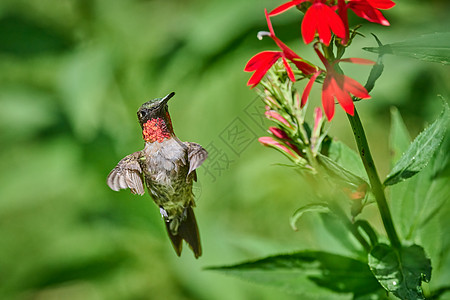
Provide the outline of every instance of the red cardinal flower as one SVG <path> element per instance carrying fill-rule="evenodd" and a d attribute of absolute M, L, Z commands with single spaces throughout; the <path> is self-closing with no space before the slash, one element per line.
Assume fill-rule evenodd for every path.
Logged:
<path fill-rule="evenodd" d="M 306 12 L 301 25 L 302 34 L 304 42 L 307 44 L 313 41 L 316 32 L 318 33 L 320 42 L 328 46 L 331 40 L 331 30 L 337 36 L 341 38 L 345 37 L 346 30 L 343 22 L 331 7 L 325 4 L 323 0 L 295 0 L 283 4 L 271 11 L 270 16 L 277 15 L 292 7 L 307 1 L 313 3 Z"/>
<path fill-rule="evenodd" d="M 347 5 L 354 13 L 360 17 L 365 19 L 371 22 L 377 23 L 385 26 L 389 26 L 391 24 L 387 20 L 378 9 L 389 9 L 393 7 L 395 3 L 389 0 L 350 0 Z"/>
<path fill-rule="evenodd" d="M 265 10 L 265 13 L 268 26 L 270 32 L 267 35 L 272 38 L 282 51 L 264 51 L 257 54 L 250 59 L 244 69 L 247 72 L 254 72 L 246 85 L 251 85 L 252 88 L 256 86 L 276 61 L 281 58 L 286 69 L 289 77 L 293 81 L 295 81 L 295 76 L 287 60 L 289 60 L 302 72 L 306 75 L 310 75 L 316 72 L 316 68 L 312 65 L 306 62 L 286 45 L 278 38 L 275 35 L 267 10 Z"/>
<path fill-rule="evenodd" d="M 323 83 L 322 92 L 322 104 L 326 115 L 329 121 L 331 121 L 334 115 L 335 108 L 334 107 L 334 100 L 335 98 L 348 114 L 353 115 L 354 113 L 354 104 L 350 95 L 351 94 L 358 98 L 365 99 L 370 98 L 370 96 L 365 88 L 355 80 L 343 74 L 339 73 L 334 69 L 334 65 L 339 62 L 348 62 L 362 64 L 373 65 L 375 62 L 366 59 L 356 58 L 350 58 L 337 60 L 332 63 L 328 62 L 328 61 L 319 50 L 317 45 L 314 46 L 315 50 L 326 69 L 327 73 Z M 302 96 L 302 106 L 304 106 L 306 102 L 315 79 L 324 71 L 317 71 L 311 78 L 306 87 Z"/>
<path fill-rule="evenodd" d="M 259 84 L 259 83 L 264 76 L 276 61 L 281 58 L 286 69 L 289 77 L 291 80 L 295 81 L 295 77 L 291 68 L 282 52 L 278 51 L 264 51 L 257 54 L 250 59 L 244 69 L 244 71 L 249 72 L 255 72 L 250 78 L 247 84 L 252 88 Z"/>

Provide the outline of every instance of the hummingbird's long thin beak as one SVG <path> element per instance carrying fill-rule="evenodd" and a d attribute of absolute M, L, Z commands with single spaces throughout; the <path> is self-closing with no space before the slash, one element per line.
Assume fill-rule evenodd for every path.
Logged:
<path fill-rule="evenodd" d="M 172 92 L 170 93 L 163 98 L 161 99 L 160 104 L 161 105 L 167 103 L 175 94 L 175 92 Z"/>

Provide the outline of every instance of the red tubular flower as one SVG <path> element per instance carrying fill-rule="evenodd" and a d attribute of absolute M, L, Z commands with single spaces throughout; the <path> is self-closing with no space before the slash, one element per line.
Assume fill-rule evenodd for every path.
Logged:
<path fill-rule="evenodd" d="M 270 16 L 278 15 L 279 14 L 294 6 L 298 5 L 306 1 L 313 3 L 306 12 L 301 25 L 302 34 L 304 42 L 307 44 L 313 41 L 316 32 L 318 33 L 320 42 L 328 46 L 331 40 L 331 30 L 337 36 L 341 38 L 345 38 L 346 32 L 344 24 L 340 17 L 335 12 L 331 7 L 325 4 L 323 0 L 298 0 L 285 3 L 271 11 Z"/>
<path fill-rule="evenodd" d="M 350 0 L 347 5 L 354 13 L 360 17 L 365 19 L 371 22 L 377 23 L 385 26 L 389 26 L 391 24 L 387 20 L 378 9 L 389 9 L 393 7 L 395 3 L 389 0 Z"/>
<path fill-rule="evenodd" d="M 329 121 L 331 121 L 334 115 L 335 108 L 334 107 L 334 99 L 336 98 L 339 103 L 348 114 L 353 115 L 354 113 L 354 105 L 350 94 L 351 94 L 358 98 L 365 99 L 370 98 L 370 96 L 365 88 L 355 80 L 343 74 L 336 72 L 334 68 L 334 65 L 339 62 L 348 62 L 362 64 L 373 65 L 375 62 L 366 59 L 356 58 L 350 58 L 337 60 L 332 63 L 328 62 L 327 60 L 319 50 L 316 44 L 315 46 L 315 50 L 325 67 L 327 72 L 326 76 L 323 83 L 322 92 L 322 104 L 326 115 Z M 302 105 L 305 104 L 313 83 L 317 77 L 323 71 L 319 71 L 314 75 L 312 76 L 306 87 L 302 96 Z"/>
<path fill-rule="evenodd" d="M 264 51 L 257 54 L 250 59 L 244 69 L 247 72 L 254 72 L 247 84 L 253 88 L 258 84 L 267 72 L 277 60 L 281 58 L 291 81 L 295 81 L 295 76 L 287 60 L 289 60 L 302 72 L 306 75 L 310 75 L 316 72 L 316 68 L 305 61 L 278 38 L 275 35 L 267 10 L 265 10 L 266 19 L 270 33 L 268 34 L 282 51 Z"/>

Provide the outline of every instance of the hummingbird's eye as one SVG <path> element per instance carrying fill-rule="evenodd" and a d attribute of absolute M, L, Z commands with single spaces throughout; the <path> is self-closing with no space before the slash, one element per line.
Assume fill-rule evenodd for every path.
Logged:
<path fill-rule="evenodd" d="M 141 118 L 145 118 L 147 115 L 147 111 L 143 110 L 139 112 Z"/>

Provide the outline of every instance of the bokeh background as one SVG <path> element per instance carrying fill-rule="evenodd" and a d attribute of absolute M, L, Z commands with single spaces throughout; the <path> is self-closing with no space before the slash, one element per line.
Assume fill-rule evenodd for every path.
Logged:
<path fill-rule="evenodd" d="M 342 255 L 348 251 L 341 241 L 317 233 L 317 220 L 311 215 L 301 221 L 301 230 L 294 233 L 287 222 L 294 210 L 307 201 L 313 192 L 294 170 L 280 165 L 288 162 L 278 152 L 260 146 L 256 139 L 265 132 L 257 113 L 261 105 L 254 92 L 245 85 L 250 75 L 243 72 L 246 61 L 259 51 L 277 49 L 270 39 L 257 41 L 256 32 L 267 29 L 264 17 L 264 8 L 272 9 L 283 2 L 264 0 L 190 0 L 114 0 L 42 0 L 38 1 L 2 0 L 0 4 L 0 299 L 295 299 L 270 288 L 258 286 L 203 269 L 208 266 L 228 264 L 272 254 L 327 247 Z M 172 91 L 178 93 L 169 104 L 175 131 L 181 139 L 200 143 L 214 154 L 208 164 L 199 170 L 199 183 L 195 186 L 198 202 L 196 213 L 200 228 L 204 254 L 197 261 L 187 248 L 178 259 L 166 235 L 158 210 L 148 196 L 133 196 L 128 191 L 112 192 L 104 182 L 108 173 L 122 157 L 142 148 L 143 144 L 135 113 L 142 103 L 152 98 L 164 96 Z M 448 66 L 420 62 L 406 58 L 386 57 L 385 73 L 377 83 L 371 99 L 357 104 L 371 142 L 380 173 L 386 175 L 389 167 L 387 139 L 390 106 L 398 106 L 413 137 L 437 116 L 441 108 L 440 93 L 449 99 L 450 70 Z M 385 14 L 393 26 L 387 27 L 365 23 L 362 31 L 368 37 L 357 39 L 347 55 L 375 59 L 375 55 L 360 49 L 375 44 L 369 33 L 373 32 L 386 44 L 426 33 L 447 31 L 450 26 L 450 7 L 447 0 L 433 1 L 403 0 Z M 317 61 L 311 49 L 301 45 L 299 14 L 293 10 L 273 19 L 277 35 L 305 58 Z M 354 148 L 350 129 L 343 113 L 339 108 L 329 133 Z M 367 67 L 349 66 L 347 72 L 363 83 L 369 71 Z M 310 110 L 320 102 L 317 97 L 310 105 Z M 375 216 L 371 218 L 376 225 L 380 222 Z M 232 133 L 246 131 L 238 137 Z"/>

